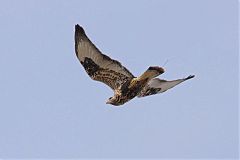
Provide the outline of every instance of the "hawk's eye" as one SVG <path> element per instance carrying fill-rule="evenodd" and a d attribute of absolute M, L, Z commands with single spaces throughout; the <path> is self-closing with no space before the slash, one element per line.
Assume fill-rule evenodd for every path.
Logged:
<path fill-rule="evenodd" d="M 113 98 L 111 97 L 108 99 L 111 100 Z"/>

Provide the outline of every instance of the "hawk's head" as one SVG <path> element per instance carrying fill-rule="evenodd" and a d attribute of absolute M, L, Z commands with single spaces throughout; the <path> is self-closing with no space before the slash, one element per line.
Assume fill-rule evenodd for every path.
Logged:
<path fill-rule="evenodd" d="M 106 103 L 106 104 L 110 104 L 116 106 L 118 106 L 123 104 L 127 101 L 123 99 L 122 100 L 120 96 L 115 94 L 112 98 L 111 96 Z"/>
<path fill-rule="evenodd" d="M 115 105 L 117 104 L 117 100 L 116 96 L 112 96 L 114 97 L 110 97 L 106 103 L 106 104 L 110 104 Z"/>

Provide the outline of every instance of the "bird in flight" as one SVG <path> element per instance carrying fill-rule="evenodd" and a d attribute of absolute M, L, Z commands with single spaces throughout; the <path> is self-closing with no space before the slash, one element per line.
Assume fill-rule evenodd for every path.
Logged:
<path fill-rule="evenodd" d="M 140 76 L 136 77 L 126 68 L 122 64 L 116 60 L 112 59 L 106 55 L 103 54 L 90 40 L 87 36 L 84 30 L 78 23 L 75 27 L 75 49 L 76 55 L 82 65 L 89 76 L 94 80 L 102 82 L 109 86 L 114 92 L 114 95 L 108 99 L 106 103 L 116 106 L 122 105 L 135 97 L 143 97 L 152 95 L 164 92 L 169 89 L 181 83 L 194 77 L 194 75 L 191 75 L 185 78 L 174 80 L 169 81 L 157 78 L 156 77 L 165 72 L 162 67 L 155 66 L 151 66 Z"/>

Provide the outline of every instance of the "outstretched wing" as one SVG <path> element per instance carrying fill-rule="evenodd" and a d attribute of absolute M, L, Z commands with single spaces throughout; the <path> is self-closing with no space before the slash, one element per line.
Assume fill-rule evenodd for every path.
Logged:
<path fill-rule="evenodd" d="M 79 24 L 75 25 L 75 49 L 76 55 L 90 77 L 95 80 L 100 81 L 106 84 L 112 88 L 114 90 L 124 83 L 128 80 L 133 78 L 134 77 L 130 71 L 123 66 L 122 66 L 120 62 L 116 61 L 105 55 L 101 53 L 99 49 L 91 42 L 85 33 L 84 29 L 80 26 L 78 25 Z"/>
<path fill-rule="evenodd" d="M 172 88 L 177 85 L 185 81 L 194 77 L 194 75 L 191 75 L 186 78 L 169 81 L 165 80 L 158 79 L 160 78 L 155 78 L 149 81 L 148 83 L 142 90 L 138 95 L 138 97 L 143 97 L 156 94 L 164 92 L 171 88 Z"/>

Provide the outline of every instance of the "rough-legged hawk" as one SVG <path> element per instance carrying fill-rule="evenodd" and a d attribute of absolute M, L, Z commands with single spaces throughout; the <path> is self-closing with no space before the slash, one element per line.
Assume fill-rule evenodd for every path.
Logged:
<path fill-rule="evenodd" d="M 191 75 L 185 78 L 170 81 L 154 78 L 163 73 L 164 73 L 164 69 L 160 67 L 156 66 L 152 66 L 147 69 L 143 74 L 138 77 L 136 77 L 126 68 L 119 62 L 101 53 L 99 49 L 91 42 L 85 33 L 83 28 L 77 24 L 75 27 L 75 51 L 78 58 L 80 62 L 83 66 L 89 76 L 94 80 L 102 82 L 112 88 L 114 92 L 114 96 L 108 99 L 107 104 L 117 105 L 115 106 L 121 105 L 127 102 L 135 97 L 142 97 L 152 95 L 163 92 L 179 84 L 180 83 L 185 81 L 194 77 L 194 75 Z"/>

